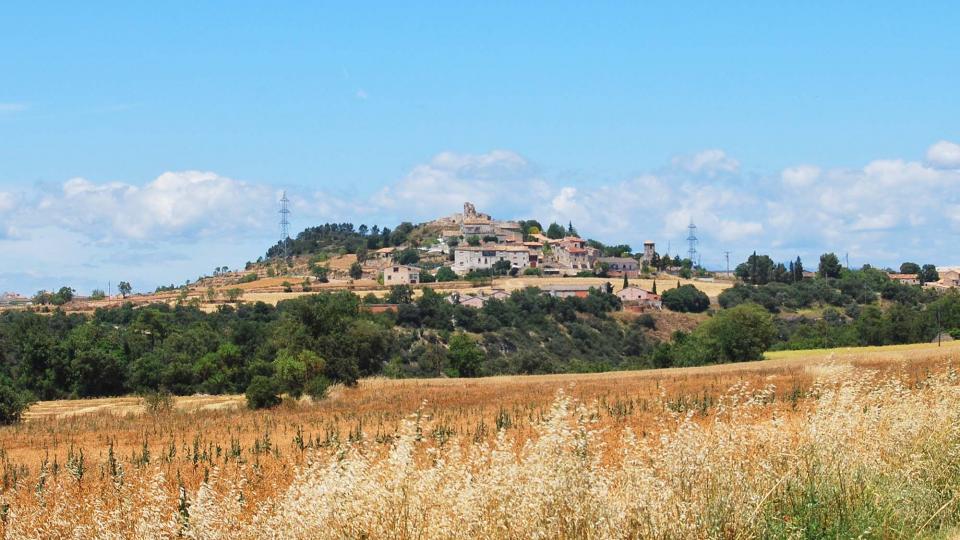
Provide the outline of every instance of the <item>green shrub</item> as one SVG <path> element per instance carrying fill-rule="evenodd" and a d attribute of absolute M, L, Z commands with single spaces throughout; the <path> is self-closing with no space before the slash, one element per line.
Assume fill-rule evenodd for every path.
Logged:
<path fill-rule="evenodd" d="M 305 389 L 305 393 L 315 400 L 319 400 L 324 398 L 328 389 L 331 385 L 330 380 L 320 374 L 307 382 Z"/>
<path fill-rule="evenodd" d="M 455 281 L 458 278 L 455 272 L 449 267 L 443 266 L 438 269 L 436 273 L 436 281 L 441 282 Z"/>
<path fill-rule="evenodd" d="M 164 388 L 156 391 L 150 391 L 145 393 L 141 396 L 145 410 L 152 415 L 156 415 L 171 412 L 174 407 L 174 402 L 172 394 Z"/>
<path fill-rule="evenodd" d="M 456 370 L 459 376 L 464 377 L 473 377 L 479 375 L 480 366 L 483 362 L 485 355 L 483 351 L 472 337 L 462 332 L 458 332 L 451 336 L 449 343 L 448 359 L 451 367 Z"/>
<path fill-rule="evenodd" d="M 248 407 L 255 410 L 266 408 L 271 408 L 279 405 L 281 401 L 276 383 L 270 378 L 260 375 L 253 378 L 246 391 L 245 395 Z"/>
<path fill-rule="evenodd" d="M 248 273 L 240 278 L 237 283 L 248 283 L 253 282 L 258 280 L 258 273 Z"/>
<path fill-rule="evenodd" d="M 662 301 L 663 305 L 672 311 L 679 312 L 683 312 L 700 313 L 706 311 L 710 305 L 709 297 L 704 293 L 692 285 L 689 284 L 665 291 L 662 296 Z"/>
<path fill-rule="evenodd" d="M 0 380 L 0 424 L 5 425 L 14 424 L 20 421 L 22 414 L 30 404 L 32 400 L 28 394 L 18 389 L 9 380 Z"/>

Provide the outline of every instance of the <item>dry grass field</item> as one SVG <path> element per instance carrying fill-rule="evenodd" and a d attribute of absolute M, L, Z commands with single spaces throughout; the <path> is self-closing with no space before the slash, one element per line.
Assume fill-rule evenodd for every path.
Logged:
<path fill-rule="evenodd" d="M 287 402 L 272 411 L 248 411 L 240 397 L 186 396 L 147 411 L 138 397 L 37 403 L 21 425 L 0 429 L 0 519 L 4 538 L 265 538 L 624 538 L 877 537 L 948 536 L 960 519 L 960 384 L 953 366 L 960 344 L 931 345 L 775 353 L 762 362 L 655 371 L 468 379 L 364 380 L 355 388 L 335 387 L 322 403 Z"/>

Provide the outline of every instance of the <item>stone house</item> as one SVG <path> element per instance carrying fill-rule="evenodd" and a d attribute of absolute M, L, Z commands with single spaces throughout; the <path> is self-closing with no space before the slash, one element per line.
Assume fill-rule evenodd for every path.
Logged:
<path fill-rule="evenodd" d="M 589 295 L 589 290 L 596 287 L 592 285 L 575 284 L 547 285 L 540 288 L 544 293 L 560 298 L 576 297 L 585 298 Z"/>
<path fill-rule="evenodd" d="M 946 269 L 938 272 L 940 278 L 939 283 L 948 287 L 960 287 L 960 271 L 953 269 Z"/>
<path fill-rule="evenodd" d="M 608 275 L 612 277 L 622 277 L 625 275 L 629 278 L 635 278 L 639 276 L 640 270 L 640 266 L 637 260 L 629 257 L 602 257 L 598 259 L 598 263 L 608 265 Z"/>
<path fill-rule="evenodd" d="M 636 306 L 641 308 L 662 309 L 662 303 L 660 295 L 654 293 L 641 288 L 637 286 L 629 286 L 620 290 L 616 294 L 621 300 L 625 306 Z"/>
<path fill-rule="evenodd" d="M 917 274 L 910 274 L 894 273 L 889 275 L 890 279 L 898 282 L 902 284 L 911 285 L 920 285 L 920 281 Z"/>
<path fill-rule="evenodd" d="M 401 265 L 391 265 L 382 269 L 381 273 L 383 280 L 383 284 L 386 286 L 415 284 L 419 283 L 420 269 L 416 267 Z"/>

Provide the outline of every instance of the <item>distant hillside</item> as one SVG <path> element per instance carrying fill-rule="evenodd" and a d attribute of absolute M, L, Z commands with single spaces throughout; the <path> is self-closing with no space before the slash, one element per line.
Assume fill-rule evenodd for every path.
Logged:
<path fill-rule="evenodd" d="M 286 247 L 290 256 L 310 255 L 324 252 L 329 253 L 354 254 L 386 247 L 400 246 L 405 244 L 418 245 L 435 239 L 439 228 L 431 223 L 416 225 L 409 222 L 403 222 L 394 228 L 374 226 L 370 227 L 364 224 L 356 227 L 351 223 L 328 223 L 303 230 L 294 238 L 287 240 Z M 266 253 L 267 259 L 283 256 L 284 244 L 278 241 L 275 245 L 269 248 Z"/>

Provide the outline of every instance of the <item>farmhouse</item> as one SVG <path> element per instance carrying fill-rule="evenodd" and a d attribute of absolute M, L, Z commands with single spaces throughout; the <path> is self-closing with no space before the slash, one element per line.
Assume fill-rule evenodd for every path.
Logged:
<path fill-rule="evenodd" d="M 488 244 L 483 246 L 464 246 L 455 248 L 453 270 L 459 274 L 465 274 L 473 270 L 490 269 L 496 263 L 500 261 L 509 261 L 512 268 L 523 269 L 537 264 L 538 255 L 525 246 L 519 245 Z"/>
<path fill-rule="evenodd" d="M 898 282 L 902 284 L 911 285 L 920 285 L 920 281 L 917 274 L 911 274 L 893 273 L 889 275 L 890 279 Z"/>
<path fill-rule="evenodd" d="M 574 284 L 563 284 L 561 285 L 546 285 L 540 288 L 545 293 L 555 297 L 562 298 L 574 297 L 586 298 L 589 294 L 589 290 L 596 287 L 592 285 Z"/>
<path fill-rule="evenodd" d="M 384 247 L 373 252 L 373 258 L 376 259 L 384 260 L 392 258 L 393 255 L 397 248 L 391 247 Z"/>
<path fill-rule="evenodd" d="M 403 265 L 394 265 L 385 267 L 382 271 L 383 284 L 388 285 L 415 284 L 419 283 L 419 279 L 420 269 L 415 267 Z"/>
<path fill-rule="evenodd" d="M 510 296 L 506 291 L 499 289 L 495 289 L 489 294 L 484 294 L 482 291 L 475 295 L 466 294 L 461 296 L 459 293 L 453 293 L 447 297 L 447 301 L 452 304 L 475 308 L 480 308 L 484 306 L 489 299 L 504 300 Z"/>
<path fill-rule="evenodd" d="M 0 305 L 25 305 L 30 304 L 31 300 L 28 298 L 17 293 L 11 293 L 7 292 L 0 295 Z"/>
<path fill-rule="evenodd" d="M 621 277 L 625 275 L 630 278 L 635 278 L 639 276 L 639 264 L 637 260 L 629 257 L 603 257 L 598 259 L 599 264 L 606 264 L 608 268 L 607 272 L 610 277 Z"/>
<path fill-rule="evenodd" d="M 956 269 L 951 268 L 949 269 L 945 269 L 938 272 L 940 277 L 939 283 L 948 287 L 960 287 L 960 272 Z"/>
<path fill-rule="evenodd" d="M 648 308 L 653 309 L 662 309 L 662 304 L 660 295 L 659 295 L 636 286 L 629 286 L 615 293 L 626 306 L 637 307 L 644 309 Z"/>

